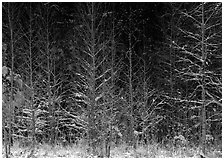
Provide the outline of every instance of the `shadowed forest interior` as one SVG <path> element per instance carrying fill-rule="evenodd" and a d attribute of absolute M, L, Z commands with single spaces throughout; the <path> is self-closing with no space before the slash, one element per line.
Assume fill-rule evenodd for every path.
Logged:
<path fill-rule="evenodd" d="M 83 147 L 86 155 L 79 155 L 79 157 L 95 157 L 114 157 L 121 146 L 134 157 L 158 157 L 162 148 L 168 153 L 164 156 L 194 157 L 196 149 L 203 156 L 221 157 L 222 151 L 222 3 L 167 3 L 146 2 L 136 3 L 109 2 L 69 3 L 56 2 L 46 3 L 14 3 L 2 3 L 2 147 L 3 157 L 19 157 L 16 152 L 15 145 L 30 149 L 29 156 L 34 157 L 40 145 L 68 147 L 75 146 Z"/>

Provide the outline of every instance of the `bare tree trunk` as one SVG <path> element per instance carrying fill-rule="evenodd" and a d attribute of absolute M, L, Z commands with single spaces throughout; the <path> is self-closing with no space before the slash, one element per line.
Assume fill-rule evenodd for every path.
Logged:
<path fill-rule="evenodd" d="M 8 142 L 9 144 L 8 139 L 8 134 L 5 127 L 6 123 L 5 122 L 5 118 L 1 120 L 3 120 L 3 124 L 2 122 L 3 126 L 4 138 L 5 155 L 7 159 L 8 157 L 9 159 L 8 145 L 9 147 Z"/>
<path fill-rule="evenodd" d="M 50 14 L 51 14 L 50 8 L 49 4 L 47 4 L 43 6 L 46 13 L 46 15 L 42 15 L 40 16 L 45 16 L 47 17 L 43 17 L 47 20 L 42 24 L 46 26 L 42 26 L 45 31 L 45 34 L 47 35 L 40 35 L 43 36 L 45 48 L 46 56 L 47 63 L 46 67 L 47 81 L 47 97 L 49 116 L 50 135 L 50 141 L 49 139 L 50 144 L 54 146 L 55 142 L 55 131 L 54 120 L 55 122 L 54 111 L 53 99 L 52 90 L 51 80 L 52 72 L 52 63 L 51 48 L 51 38 L 52 34 L 50 30 L 52 26 L 51 18 L 52 18 Z"/>
<path fill-rule="evenodd" d="M 14 108 L 13 103 L 13 98 L 14 94 L 13 93 L 14 85 L 13 81 L 14 83 L 14 74 L 13 76 L 14 68 L 14 36 L 13 31 L 12 16 L 12 12 L 14 12 L 10 10 L 11 8 L 10 3 L 8 3 L 8 19 L 9 23 L 10 37 L 10 45 L 11 61 L 11 71 L 10 75 L 11 79 L 11 91 L 10 98 L 9 109 L 10 107 L 9 112 L 9 127 L 8 140 L 9 144 L 8 149 L 8 153 L 6 155 L 10 154 L 11 152 L 12 138 L 13 140 L 12 133 L 12 129 L 13 113 Z"/>
<path fill-rule="evenodd" d="M 147 113 L 147 108 L 148 94 L 147 81 L 148 83 L 147 72 L 147 63 L 146 65 L 147 53 L 149 51 L 146 51 L 146 44 L 145 29 L 145 23 L 143 20 L 143 60 L 142 58 L 143 64 L 143 111 L 142 109 L 141 114 L 145 116 L 146 111 Z M 143 128 L 142 130 L 144 131 L 143 136 L 146 136 L 145 129 L 146 125 L 144 120 L 143 122 Z M 142 118 L 144 119 L 144 117 Z M 148 142 L 148 139 L 147 140 Z"/>
<path fill-rule="evenodd" d="M 111 55 L 112 53 L 111 59 L 112 57 L 111 62 L 111 78 L 112 86 L 113 88 L 115 84 L 114 83 L 115 78 L 114 76 L 115 72 L 114 74 L 115 57 L 116 52 L 115 39 L 115 32 L 114 17 L 115 19 L 114 14 L 114 4 L 113 2 L 112 20 L 113 18 L 112 23 L 112 50 Z M 108 142 L 106 148 L 106 157 L 109 158 L 110 156 L 110 151 L 112 142 L 113 128 L 112 130 L 113 121 L 112 114 L 113 116 L 114 101 L 115 97 L 114 96 L 114 90 L 112 87 L 112 94 L 111 92 L 112 98 L 112 99 L 110 111 L 110 114 L 111 118 L 110 116 L 109 129 Z"/>
<path fill-rule="evenodd" d="M 107 109 L 107 105 L 105 105 L 106 101 L 107 101 L 106 98 L 106 76 L 107 75 L 103 74 L 103 103 L 101 111 L 102 109 L 102 115 L 101 124 L 102 126 L 100 130 L 102 139 L 101 140 L 101 156 L 102 158 L 106 156 L 107 140 L 108 142 L 107 137 L 107 130 L 108 132 L 107 126 L 106 115 Z M 103 56 L 107 56 L 105 51 L 106 43 L 105 45 L 105 40 L 103 42 L 103 47 L 102 52 Z M 107 72 L 106 71 L 106 64 L 104 60 L 102 66 L 103 73 Z M 104 36 L 103 39 L 105 39 L 105 38 Z"/>
<path fill-rule="evenodd" d="M 91 53 L 90 53 L 92 56 L 92 64 L 91 69 L 92 67 L 90 78 L 91 83 L 90 81 L 91 87 L 90 85 L 91 96 L 89 112 L 89 144 L 93 153 L 94 155 L 96 151 L 96 134 L 95 136 L 96 131 L 95 118 L 94 113 L 95 115 L 96 101 L 96 93 L 95 86 L 96 68 L 95 45 L 96 45 L 95 40 L 95 29 L 94 31 L 95 25 L 95 14 L 94 2 L 92 2 L 91 5 L 91 27 L 90 31 L 91 37 Z"/>
<path fill-rule="evenodd" d="M 31 123 L 32 129 L 32 151 L 34 151 L 35 147 L 35 116 L 34 99 L 34 95 L 33 78 L 33 68 L 32 51 L 32 30 L 33 32 L 32 25 L 32 11 L 31 2 L 29 7 L 30 11 L 29 9 L 30 16 L 29 29 L 29 67 L 30 79 L 29 77 L 30 81 L 31 95 L 30 105 L 31 111 L 32 115 L 31 113 L 31 117 L 32 125 Z"/>
<path fill-rule="evenodd" d="M 33 66 L 33 52 L 32 50 L 33 46 L 32 42 L 33 44 L 33 32 L 32 23 L 33 19 L 32 14 L 32 5 L 30 2 L 29 7 L 29 16 L 30 14 L 29 20 L 30 18 L 29 27 L 29 47 L 28 45 L 29 49 L 29 72 L 30 76 L 29 79 L 30 83 L 31 93 L 30 98 L 31 96 L 30 102 L 31 118 L 31 124 L 32 132 L 31 130 L 32 144 L 32 150 L 30 154 L 31 157 L 35 149 L 35 145 L 36 141 L 35 136 L 35 129 L 36 131 L 35 124 L 35 116 L 34 99 L 34 94 L 33 77 L 33 71 L 34 73 Z"/>
<path fill-rule="evenodd" d="M 173 8 L 171 8 L 172 10 L 171 12 L 172 16 L 171 14 L 170 27 L 170 43 L 169 41 L 170 45 L 169 55 L 170 57 L 170 72 L 169 70 L 170 74 L 170 95 L 173 99 L 174 96 L 173 91 L 173 71 L 172 73 L 173 67 L 172 69 L 174 61 L 173 58 L 173 54 L 172 56 L 173 52 L 173 48 L 172 44 L 173 46 L 172 40 L 173 42 Z M 172 107 L 174 104 L 171 103 Z"/>
<path fill-rule="evenodd" d="M 205 149 L 206 133 L 206 116 L 205 99 L 205 80 L 204 78 L 205 74 L 204 76 L 205 62 L 206 57 L 205 42 L 205 29 L 204 14 L 205 16 L 204 7 L 204 2 L 202 2 L 202 21 L 201 26 L 202 34 L 201 32 L 202 36 L 202 62 L 201 73 L 202 81 L 201 79 L 202 95 L 202 101 L 201 114 L 202 118 L 201 116 L 202 121 L 201 122 L 202 126 L 202 130 L 201 145 L 202 152 L 205 154 Z"/>
<path fill-rule="evenodd" d="M 133 109 L 133 95 L 132 78 L 132 37 L 131 39 L 132 33 L 132 28 L 129 28 L 129 52 L 128 50 L 129 54 L 129 107 L 128 105 L 130 112 L 130 119 L 127 120 L 130 121 L 130 125 L 128 127 L 127 134 L 128 138 L 128 142 L 131 146 L 135 147 L 134 140 L 133 142 L 134 138 L 134 126 Z M 129 21 L 129 27 L 133 26 L 132 25 L 132 19 L 130 14 Z M 129 9 L 129 13 L 131 14 L 132 10 L 131 11 L 131 6 Z"/>

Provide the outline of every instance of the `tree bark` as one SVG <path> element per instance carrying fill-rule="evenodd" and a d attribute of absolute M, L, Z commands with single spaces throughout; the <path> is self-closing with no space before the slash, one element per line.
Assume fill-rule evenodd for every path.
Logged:
<path fill-rule="evenodd" d="M 206 55 L 205 44 L 205 29 L 204 14 L 205 16 L 204 7 L 204 2 L 202 2 L 202 21 L 201 26 L 202 34 L 201 32 L 202 36 L 202 62 L 201 73 L 202 81 L 201 79 L 202 95 L 202 105 L 201 110 L 202 122 L 201 120 L 202 128 L 202 132 L 201 143 L 202 151 L 205 155 L 205 149 L 206 133 L 206 116 L 205 99 L 205 80 L 204 78 L 205 74 L 204 76 L 205 62 Z"/>

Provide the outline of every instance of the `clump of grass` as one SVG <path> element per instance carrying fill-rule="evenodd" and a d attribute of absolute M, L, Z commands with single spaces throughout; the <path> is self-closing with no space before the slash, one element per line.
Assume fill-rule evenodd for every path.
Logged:
<path fill-rule="evenodd" d="M 111 149 L 111 157 L 115 157 L 113 158 L 117 157 L 120 157 L 125 154 L 128 150 L 128 149 L 127 145 L 123 143 L 124 144 L 122 144 L 118 146 L 113 146 L 115 147 Z"/>
<path fill-rule="evenodd" d="M 138 146 L 135 151 L 135 158 L 149 158 L 149 154 L 148 151 L 147 146 L 143 145 L 139 146 Z"/>

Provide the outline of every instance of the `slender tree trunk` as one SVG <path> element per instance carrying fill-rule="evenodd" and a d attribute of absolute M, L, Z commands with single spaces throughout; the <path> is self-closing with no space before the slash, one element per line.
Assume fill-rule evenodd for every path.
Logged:
<path fill-rule="evenodd" d="M 172 57 L 173 51 L 173 42 L 172 44 L 173 38 L 173 8 L 171 12 L 172 16 L 171 14 L 170 29 L 170 48 L 169 52 L 170 60 L 170 72 L 169 70 L 170 74 L 170 94 L 172 95 L 170 95 L 173 99 L 174 94 L 173 96 L 173 74 L 172 70 L 173 64 L 173 55 Z M 172 102 L 171 104 L 173 106 Z M 172 101 L 173 103 L 173 100 L 171 100 Z"/>
<path fill-rule="evenodd" d="M 30 8 L 29 12 L 30 14 L 29 31 L 29 65 L 30 69 L 29 67 L 30 73 L 30 82 L 31 94 L 31 98 L 30 105 L 32 116 L 31 114 L 32 118 L 31 116 L 32 124 L 31 124 L 32 126 L 32 151 L 34 151 L 35 145 L 35 109 L 33 103 L 34 105 L 34 95 L 33 78 L 33 65 L 32 56 L 33 58 L 32 53 L 32 11 L 31 2 L 30 4 Z"/>
<path fill-rule="evenodd" d="M 112 51 L 111 68 L 111 77 L 112 87 L 116 84 L 114 84 L 114 67 L 116 50 L 115 41 L 115 33 L 114 16 L 114 2 L 113 4 L 113 8 L 112 15 L 113 13 L 112 19 L 113 17 L 112 24 Z M 112 142 L 113 128 L 112 130 L 113 121 L 112 117 L 113 117 L 114 99 L 115 99 L 114 93 L 114 89 L 115 88 L 112 88 L 112 94 L 111 92 L 112 97 L 112 101 L 110 111 L 110 115 L 111 119 L 110 117 L 109 128 L 109 134 L 108 145 L 106 149 L 106 157 L 109 158 L 110 156 L 110 150 Z"/>
<path fill-rule="evenodd" d="M 13 95 L 14 82 L 13 84 L 14 80 L 14 74 L 13 76 L 14 70 L 14 36 L 13 32 L 12 15 L 13 11 L 10 11 L 10 3 L 8 3 L 8 18 L 9 22 L 10 38 L 10 45 L 11 61 L 11 71 L 10 75 L 11 79 L 11 89 L 9 110 L 9 127 L 8 140 L 9 144 L 8 149 L 8 153 L 6 155 L 11 153 L 11 148 L 13 136 L 12 138 L 12 128 L 13 112 L 14 108 L 13 103 L 14 98 L 13 100 L 14 93 Z"/>
<path fill-rule="evenodd" d="M 94 113 L 96 106 L 95 97 L 96 99 L 95 86 L 96 69 L 95 48 L 95 33 L 94 29 L 95 21 L 95 17 L 94 2 L 92 2 L 91 5 L 91 46 L 92 64 L 92 69 L 90 78 L 91 80 L 90 85 L 91 83 L 91 104 L 89 110 L 89 144 L 93 153 L 94 154 L 95 154 L 96 144 L 95 140 L 96 142 L 95 131 L 96 133 L 95 118 Z"/>
<path fill-rule="evenodd" d="M 202 151 L 205 155 L 205 149 L 206 133 L 206 116 L 205 99 L 205 80 L 204 75 L 205 77 L 204 73 L 205 65 L 206 52 L 205 47 L 205 29 L 204 14 L 205 16 L 204 7 L 204 2 L 202 2 L 202 22 L 201 26 L 202 32 L 202 63 L 201 74 L 202 80 L 201 84 L 202 90 L 202 102 L 201 115 L 202 123 L 201 121 L 202 127 L 202 132 L 201 143 Z"/>
<path fill-rule="evenodd" d="M 50 135 L 50 141 L 51 145 L 54 145 L 55 139 L 54 140 L 55 136 L 55 132 L 54 119 L 54 107 L 52 99 L 52 95 L 51 80 L 51 72 L 52 74 L 51 62 L 52 58 L 51 60 L 50 45 L 50 39 L 49 35 L 50 37 L 49 24 L 49 13 L 48 13 L 47 14 L 46 21 L 46 46 L 47 62 L 47 86 L 48 92 L 47 90 L 48 94 L 48 103 L 50 119 L 50 130 L 51 128 Z M 47 7 L 47 11 L 48 12 L 48 7 L 49 6 L 45 6 Z"/>
<path fill-rule="evenodd" d="M 8 147 L 8 134 L 6 130 L 5 125 L 7 124 L 5 121 L 6 116 L 3 120 L 3 124 L 2 122 L 3 126 L 4 138 L 4 142 L 5 152 L 6 158 L 9 158 Z"/>
<path fill-rule="evenodd" d="M 107 140 L 108 142 L 107 131 L 108 131 L 107 127 L 106 116 L 107 108 L 106 108 L 107 106 L 105 105 L 106 101 L 106 76 L 107 75 L 103 74 L 103 104 L 104 104 L 101 109 L 102 111 L 102 119 L 100 120 L 101 122 L 102 127 L 101 128 L 100 133 L 101 131 L 101 135 L 103 139 L 101 139 L 101 145 L 102 147 L 101 152 L 101 156 L 102 158 L 106 156 Z M 106 45 L 105 42 L 105 37 L 103 37 L 104 39 L 102 53 L 103 57 L 106 56 L 107 56 L 105 50 Z M 106 64 L 104 60 L 102 66 L 103 73 L 105 73 L 106 69 Z"/>
<path fill-rule="evenodd" d="M 127 134 L 128 138 L 128 142 L 131 146 L 135 147 L 134 132 L 134 126 L 133 109 L 133 95 L 132 78 L 132 37 L 131 39 L 132 33 L 131 29 L 132 23 L 131 25 L 132 20 L 130 15 L 129 20 L 129 28 L 130 26 L 129 33 L 129 38 L 128 36 L 129 42 L 129 52 L 128 50 L 129 54 L 129 104 L 130 114 L 129 117 L 131 118 L 127 120 L 131 123 L 130 124 L 128 127 Z M 131 15 L 131 8 L 129 8 L 129 12 Z"/>

